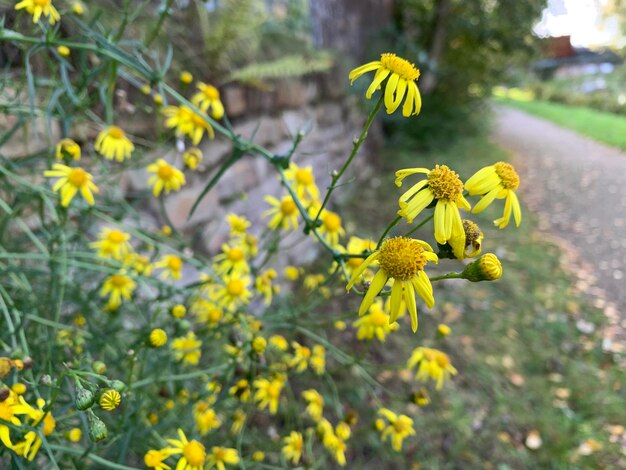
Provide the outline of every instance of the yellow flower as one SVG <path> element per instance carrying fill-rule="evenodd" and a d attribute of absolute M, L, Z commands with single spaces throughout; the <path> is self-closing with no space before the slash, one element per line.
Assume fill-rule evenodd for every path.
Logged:
<path fill-rule="evenodd" d="M 130 157 L 134 149 L 134 145 L 128 138 L 123 130 L 116 126 L 110 126 L 100 132 L 95 141 L 95 150 L 107 159 L 112 160 L 114 159 L 121 162 Z"/>
<path fill-rule="evenodd" d="M 505 162 L 498 162 L 496 164 L 483 168 L 469 178 L 465 184 L 465 189 L 472 195 L 478 195 L 482 196 L 481 200 L 477 203 L 472 212 L 479 213 L 492 203 L 494 199 L 501 199 L 505 198 L 505 204 L 503 216 L 495 220 L 493 223 L 501 229 L 508 225 L 512 211 L 516 222 L 516 226 L 519 226 L 522 218 L 520 204 L 515 192 L 519 185 L 520 181 L 519 177 L 513 166 Z"/>
<path fill-rule="evenodd" d="M 182 71 L 180 74 L 179 78 L 182 84 L 188 85 L 192 83 L 193 81 L 193 76 L 190 72 L 186 71 Z"/>
<path fill-rule="evenodd" d="M 20 382 L 16 383 L 11 386 L 11 390 L 16 394 L 19 395 L 23 395 L 26 393 L 27 389 L 26 385 Z"/>
<path fill-rule="evenodd" d="M 52 0 L 24 0 L 15 5 L 15 10 L 26 9 L 27 12 L 33 16 L 33 22 L 37 23 L 42 15 L 49 19 L 50 24 L 55 24 L 55 22 L 60 20 L 60 15 L 52 3 Z"/>
<path fill-rule="evenodd" d="M 276 414 L 278 407 L 281 392 L 285 382 L 285 377 L 280 375 L 270 380 L 262 378 L 254 381 L 253 384 L 256 389 L 254 399 L 258 404 L 259 409 L 262 410 L 268 408 L 271 414 Z"/>
<path fill-rule="evenodd" d="M 437 262 L 438 258 L 429 245 L 423 241 L 404 237 L 395 237 L 384 241 L 380 248 L 371 255 L 355 270 L 347 286 L 348 291 L 372 262 L 378 262 L 380 268 L 374 277 L 360 306 L 359 315 L 364 315 L 373 303 L 374 299 L 380 292 L 390 278 L 394 280 L 391 290 L 391 309 L 390 322 L 395 322 L 400 312 L 402 301 L 405 301 L 411 317 L 411 325 L 414 333 L 418 327 L 417 310 L 415 298 L 416 292 L 425 302 L 430 309 L 434 304 L 433 288 L 430 281 L 423 269 L 428 261 Z"/>
<path fill-rule="evenodd" d="M 334 247 L 338 245 L 339 241 L 339 238 L 345 236 L 345 231 L 342 226 L 342 221 L 340 216 L 334 212 L 330 211 L 324 209 L 320 215 L 320 219 L 322 223 L 318 230 L 328 244 Z"/>
<path fill-rule="evenodd" d="M 369 309 L 367 314 L 363 316 L 354 322 L 354 326 L 358 328 L 357 333 L 357 339 L 362 340 L 364 339 L 371 340 L 375 337 L 381 342 L 385 342 L 386 335 L 398 329 L 398 325 L 395 321 L 390 323 L 389 316 L 383 311 L 383 304 L 382 300 L 376 300 Z"/>
<path fill-rule="evenodd" d="M 425 173 L 428 177 L 414 185 L 399 198 L 400 209 L 397 214 L 406 218 L 408 223 L 412 223 L 415 217 L 433 201 L 437 201 L 434 214 L 435 238 L 438 243 L 443 245 L 452 238 L 464 240 L 465 235 L 459 209 L 470 210 L 471 206 L 463 196 L 463 185 L 457 174 L 445 165 L 436 165 L 432 171 L 425 168 L 413 168 L 396 171 L 396 184 L 399 188 L 407 176 L 419 173 Z"/>
<path fill-rule="evenodd" d="M 410 435 L 415 435 L 416 433 L 413 427 L 413 420 L 409 417 L 405 415 L 397 415 L 390 410 L 385 408 L 381 408 L 378 413 L 384 417 L 390 422 L 382 431 L 381 438 L 383 442 L 390 436 L 393 450 L 400 453 L 402 446 L 403 440 Z"/>
<path fill-rule="evenodd" d="M 208 324 L 211 326 L 215 325 L 220 322 L 224 314 L 223 310 L 212 302 L 211 302 L 206 299 L 201 297 L 197 297 L 192 301 L 190 309 L 191 313 L 196 317 L 197 321 Z"/>
<path fill-rule="evenodd" d="M 321 375 L 324 373 L 326 364 L 325 355 L 326 352 L 324 346 L 320 345 L 315 345 L 312 351 L 312 355 L 310 361 L 310 365 L 313 370 L 317 375 Z"/>
<path fill-rule="evenodd" d="M 197 85 L 199 92 L 192 96 L 192 103 L 206 113 L 211 109 L 211 117 L 214 119 L 221 119 L 224 114 L 224 107 L 220 99 L 220 94 L 217 88 L 211 85 L 202 82 L 198 82 Z"/>
<path fill-rule="evenodd" d="M 176 360 L 185 362 L 186 364 L 197 365 L 202 353 L 201 349 L 202 341 L 198 340 L 193 332 L 189 331 L 186 336 L 177 338 L 172 341 L 172 347 Z"/>
<path fill-rule="evenodd" d="M 269 305 L 271 303 L 273 294 L 279 292 L 280 287 L 272 284 L 273 280 L 277 277 L 276 271 L 272 268 L 271 268 L 257 275 L 255 282 L 255 287 L 258 292 L 264 296 L 264 301 L 265 305 Z"/>
<path fill-rule="evenodd" d="M 478 225 L 471 221 L 463 218 L 463 234 L 459 234 L 455 237 L 453 236 L 448 242 L 452 248 L 454 256 L 458 259 L 472 258 L 480 254 L 483 237 L 483 234 Z"/>
<path fill-rule="evenodd" d="M 158 328 L 151 330 L 149 337 L 149 345 L 155 348 L 159 348 L 163 346 L 167 343 L 167 338 L 168 340 L 167 334 L 163 329 Z"/>
<path fill-rule="evenodd" d="M 313 421 L 317 423 L 321 420 L 323 414 L 324 400 L 322 396 L 314 389 L 308 389 L 302 392 L 302 396 L 307 402 L 306 411 Z"/>
<path fill-rule="evenodd" d="M 151 274 L 152 268 L 152 263 L 151 265 L 150 260 L 147 256 L 134 253 L 128 253 L 124 258 L 123 262 L 124 266 L 133 271 L 137 274 L 147 276 Z"/>
<path fill-rule="evenodd" d="M 304 443 L 303 437 L 301 433 L 294 431 L 292 431 L 289 436 L 288 436 L 283 439 L 284 445 L 281 450 L 283 455 L 286 459 L 291 460 L 292 464 L 295 465 L 300 461 L 302 454 Z"/>
<path fill-rule="evenodd" d="M 21 397 L 18 398 L 19 404 L 14 409 L 14 414 L 27 414 L 33 425 L 43 423 L 42 430 L 44 437 L 50 436 L 56 427 L 56 422 L 50 412 L 44 412 L 47 403 L 41 398 L 37 400 L 37 408 L 33 408 Z M 32 431 L 28 431 L 24 436 L 22 441 L 13 445 L 13 450 L 17 455 L 24 456 L 28 461 L 33 461 L 38 451 L 42 444 L 42 440 L 39 433 Z"/>
<path fill-rule="evenodd" d="M 57 52 L 63 57 L 68 57 L 70 54 L 70 50 L 67 46 L 61 45 L 57 47 Z"/>
<path fill-rule="evenodd" d="M 295 266 L 290 266 L 292 265 L 285 267 L 284 273 L 285 277 L 289 280 L 292 281 L 296 281 L 300 276 L 302 269 Z"/>
<path fill-rule="evenodd" d="M 230 311 L 234 311 L 240 306 L 248 304 L 253 294 L 247 288 L 250 282 L 250 278 L 247 276 L 243 276 L 238 273 L 233 273 L 229 275 L 225 275 L 223 279 L 224 283 L 217 288 L 214 299 L 220 306 Z"/>
<path fill-rule="evenodd" d="M 192 139 L 193 145 L 198 145 L 206 131 L 212 140 L 214 137 L 214 131 L 210 124 L 200 115 L 196 113 L 190 108 L 184 105 L 179 107 L 173 106 L 166 106 L 163 110 L 166 120 L 165 125 L 169 128 L 175 128 L 178 135 L 186 135 Z"/>
<path fill-rule="evenodd" d="M 169 470 L 172 468 L 163 462 L 169 457 L 168 453 L 162 450 L 156 450 L 152 449 L 147 452 L 144 456 L 144 463 L 148 468 L 158 470 Z"/>
<path fill-rule="evenodd" d="M 442 323 L 438 325 L 437 329 L 438 333 L 441 337 L 445 337 L 449 335 L 451 332 L 451 328 L 447 325 Z"/>
<path fill-rule="evenodd" d="M 107 411 L 111 411 L 117 408 L 121 401 L 121 396 L 119 392 L 113 389 L 108 389 L 100 396 L 99 403 L 102 409 Z"/>
<path fill-rule="evenodd" d="M 76 427 L 69 430 L 66 435 L 68 440 L 71 442 L 76 443 L 80 441 L 82 437 L 82 430 L 79 428 L 77 428 Z"/>
<path fill-rule="evenodd" d="M 53 191 L 60 192 L 61 198 L 61 205 L 66 208 L 78 191 L 89 205 L 95 205 L 93 193 L 98 193 L 98 188 L 92 181 L 92 175 L 81 168 L 72 168 L 61 164 L 55 163 L 52 170 L 48 170 L 44 171 L 44 177 L 50 177 L 61 178 L 53 185 Z"/>
<path fill-rule="evenodd" d="M 232 419 L 231 432 L 237 436 L 242 430 L 246 420 L 246 413 L 241 409 L 237 409 L 234 413 Z"/>
<path fill-rule="evenodd" d="M 362 254 L 364 253 L 369 254 L 371 251 L 376 249 L 377 244 L 375 241 L 368 239 L 363 239 L 353 236 L 349 240 L 345 251 L 352 254 Z M 362 264 L 364 258 L 353 257 L 345 260 L 345 266 L 350 274 Z"/>
<path fill-rule="evenodd" d="M 153 101 L 156 106 L 162 106 L 163 102 L 163 96 L 157 93 L 153 95 Z"/>
<path fill-rule="evenodd" d="M 163 190 L 165 190 L 165 194 L 169 194 L 171 190 L 178 191 L 186 182 L 184 174 L 179 170 L 173 166 L 169 165 L 164 159 L 159 159 L 153 164 L 149 165 L 146 169 L 149 173 L 155 173 L 148 179 L 148 185 L 152 186 L 154 196 L 158 197 Z"/>
<path fill-rule="evenodd" d="M 421 97 L 416 82 L 420 75 L 420 71 L 410 62 L 391 53 L 382 53 L 380 61 L 373 61 L 356 68 L 350 72 L 349 77 L 351 84 L 362 75 L 371 71 L 376 71 L 374 78 L 366 93 L 367 99 L 371 99 L 374 92 L 380 88 L 384 80 L 388 78 L 384 92 L 384 103 L 388 114 L 394 113 L 406 96 L 402 110 L 403 117 L 420 114 L 421 106 Z"/>
<path fill-rule="evenodd" d="M 291 346 L 294 348 L 294 354 L 289 362 L 289 367 L 296 368 L 296 372 L 301 372 L 305 371 L 308 365 L 308 362 L 311 356 L 311 351 L 309 347 L 303 346 L 298 343 L 294 341 Z"/>
<path fill-rule="evenodd" d="M 292 162 L 289 167 L 284 173 L 287 180 L 294 186 L 294 190 L 299 199 L 311 202 L 319 200 L 319 190 L 315 182 L 315 178 L 311 165 L 303 168 Z"/>
<path fill-rule="evenodd" d="M 486 253 L 479 258 L 468 265 L 467 265 L 462 273 L 462 278 L 466 279 L 472 282 L 489 281 L 493 281 L 499 279 L 502 275 L 502 266 L 497 256 L 491 253 Z"/>
<path fill-rule="evenodd" d="M 344 466 L 346 463 L 345 453 L 346 445 L 343 438 L 339 437 L 328 420 L 322 419 L 318 426 L 318 431 L 322 436 L 322 441 L 324 446 L 333 456 L 339 465 Z M 341 429 L 345 432 L 338 424 L 337 429 Z M 348 428 L 348 433 L 350 428 L 346 425 Z"/>
<path fill-rule="evenodd" d="M 167 456 L 182 454 L 176 466 L 176 470 L 203 470 L 206 460 L 206 451 L 204 446 L 196 440 L 189 441 L 182 430 L 183 429 L 178 429 L 179 440 L 173 439 L 167 439 L 168 444 L 171 446 L 161 450 L 163 453 L 169 455 Z"/>
<path fill-rule="evenodd" d="M 412 402 L 419 406 L 425 406 L 429 404 L 431 400 L 427 390 L 424 388 L 420 388 L 419 390 L 411 395 L 411 398 Z"/>
<path fill-rule="evenodd" d="M 185 164 L 188 168 L 192 170 L 196 170 L 203 158 L 203 154 L 201 150 L 195 147 L 191 148 L 184 152 L 183 157 Z"/>
<path fill-rule="evenodd" d="M 106 306 L 108 310 L 113 310 L 119 307 L 122 303 L 122 299 L 127 300 L 131 299 L 133 292 L 136 287 L 136 283 L 122 272 L 110 276 L 106 279 L 100 292 L 100 296 L 103 297 L 109 295 L 109 299 Z"/>
<path fill-rule="evenodd" d="M 255 451 L 252 455 L 251 457 L 253 461 L 257 462 L 261 462 L 264 461 L 265 457 L 265 453 L 262 451 Z"/>
<path fill-rule="evenodd" d="M 246 254 L 244 249 L 240 246 L 235 245 L 231 247 L 227 244 L 222 244 L 222 253 L 213 258 L 214 263 L 216 263 L 215 270 L 218 274 L 222 274 L 231 272 L 244 273 L 248 273 L 250 270 L 249 266 L 246 260 Z"/>
<path fill-rule="evenodd" d="M 237 450 L 233 448 L 217 447 L 213 447 L 210 455 L 208 456 L 207 461 L 208 466 L 207 469 L 211 469 L 215 467 L 219 470 L 225 470 L 225 464 L 234 465 L 238 464 L 240 460 Z"/>
<path fill-rule="evenodd" d="M 269 338 L 269 341 L 270 345 L 274 347 L 283 352 L 287 350 L 288 348 L 288 343 L 286 339 L 282 336 L 280 335 L 274 335 Z"/>
<path fill-rule="evenodd" d="M 226 218 L 227 221 L 230 227 L 230 236 L 232 237 L 239 238 L 245 236 L 247 230 L 251 224 L 249 220 L 245 216 L 241 216 L 234 213 L 229 213 Z"/>
<path fill-rule="evenodd" d="M 202 437 L 211 431 L 220 427 L 222 422 L 217 415 L 214 409 L 210 407 L 210 403 L 199 401 L 194 405 L 194 419 L 196 428 Z"/>
<path fill-rule="evenodd" d="M 416 375 L 416 379 L 425 381 L 429 377 L 436 382 L 436 388 L 441 389 L 443 385 L 444 379 L 449 379 L 451 375 L 456 375 L 457 371 L 451 364 L 448 355 L 436 349 L 423 347 L 418 347 L 413 352 L 407 363 L 408 368 L 420 367 Z"/>
<path fill-rule="evenodd" d="M 131 248 L 129 241 L 131 237 L 129 234 L 118 229 L 105 227 L 100 232 L 98 236 L 98 240 L 89 244 L 91 248 L 98 250 L 97 255 L 102 258 L 112 258 L 118 260 L 122 260 L 130 252 Z"/>
<path fill-rule="evenodd" d="M 187 311 L 185 306 L 181 304 L 175 304 L 170 311 L 171 315 L 176 318 L 182 318 L 186 315 L 186 311 Z"/>
<path fill-rule="evenodd" d="M 167 279 L 171 278 L 176 280 L 180 280 L 182 276 L 183 262 L 181 258 L 175 255 L 163 255 L 159 261 L 153 265 L 158 269 L 163 269 L 161 276 L 162 279 Z"/>
<path fill-rule="evenodd" d="M 254 352 L 260 355 L 264 353 L 267 346 L 267 340 L 264 338 L 260 336 L 253 338 L 251 345 Z"/>
<path fill-rule="evenodd" d="M 73 140 L 68 138 L 64 138 L 57 143 L 55 150 L 55 158 L 59 161 L 63 160 L 66 156 L 75 160 L 81 160 L 81 149 L 79 145 Z"/>
<path fill-rule="evenodd" d="M 10 438 L 10 428 L 5 423 L 9 423 L 15 426 L 20 426 L 21 422 L 16 415 L 21 414 L 31 413 L 31 410 L 25 409 L 20 409 L 20 406 L 17 400 L 17 395 L 11 390 L 7 388 L 2 388 L 3 393 L 8 393 L 8 397 L 1 401 L 0 402 L 0 428 L 0 440 L 6 448 L 13 449 L 13 444 Z"/>
<path fill-rule="evenodd" d="M 242 402 L 248 402 L 251 394 L 250 386 L 248 380 L 244 379 L 240 379 L 236 384 L 229 388 L 229 394 L 238 398 Z"/>
<path fill-rule="evenodd" d="M 286 195 L 280 201 L 272 196 L 265 196 L 264 200 L 273 207 L 262 213 L 263 218 L 270 216 L 272 216 L 268 224 L 268 227 L 274 230 L 278 229 L 289 230 L 295 230 L 298 225 L 298 216 L 299 212 L 296 204 L 290 195 Z"/>

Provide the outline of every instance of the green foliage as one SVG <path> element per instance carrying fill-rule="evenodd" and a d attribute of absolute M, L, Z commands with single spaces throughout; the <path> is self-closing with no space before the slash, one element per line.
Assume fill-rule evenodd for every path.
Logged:
<path fill-rule="evenodd" d="M 316 58 L 306 59 L 299 55 L 286 56 L 273 61 L 260 63 L 254 63 L 243 67 L 231 73 L 227 79 L 247 83 L 255 83 L 269 79 L 297 77 L 315 72 L 321 72 L 326 71 L 332 67 L 333 63 L 331 56 L 323 54 Z"/>

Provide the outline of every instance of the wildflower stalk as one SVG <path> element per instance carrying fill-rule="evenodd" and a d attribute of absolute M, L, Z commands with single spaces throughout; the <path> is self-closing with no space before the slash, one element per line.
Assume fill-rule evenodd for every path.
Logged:
<path fill-rule="evenodd" d="M 378 242 L 377 245 L 376 249 L 379 249 L 386 236 L 390 231 L 393 227 L 394 227 L 402 220 L 402 216 L 397 216 L 388 226 L 380 237 Z"/>
<path fill-rule="evenodd" d="M 370 113 L 358 139 L 354 142 L 352 151 L 340 170 L 332 175 L 332 180 L 321 206 L 313 223 L 317 223 L 333 192 L 336 188 L 339 180 L 347 169 L 356 155 L 361 145 L 367 136 L 368 131 L 373 121 L 383 102 L 384 96 L 382 93 L 376 104 Z"/>
<path fill-rule="evenodd" d="M 454 272 L 452 272 L 447 274 L 433 277 L 430 277 L 431 282 L 447 279 L 459 279 L 463 278 L 462 273 Z"/>

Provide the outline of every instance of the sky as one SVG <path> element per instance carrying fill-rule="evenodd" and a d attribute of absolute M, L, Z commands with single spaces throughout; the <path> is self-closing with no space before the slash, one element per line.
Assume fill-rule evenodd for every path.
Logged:
<path fill-rule="evenodd" d="M 544 10 L 541 22 L 535 26 L 534 31 L 541 37 L 570 35 L 573 46 L 583 46 L 588 47 L 614 45 L 619 41 L 619 27 L 616 19 L 601 19 L 602 8 L 608 0 L 549 0 L 548 7 Z"/>

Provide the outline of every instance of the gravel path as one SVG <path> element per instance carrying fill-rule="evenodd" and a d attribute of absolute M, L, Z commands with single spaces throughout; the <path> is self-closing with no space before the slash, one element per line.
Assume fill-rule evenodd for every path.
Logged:
<path fill-rule="evenodd" d="M 626 325 L 626 153 L 596 142 L 544 120 L 510 108 L 498 107 L 492 136 L 496 143 L 513 153 L 514 161 L 522 179 L 521 188 L 523 203 L 540 218 L 540 229 L 558 237 L 574 256 L 574 267 L 579 278 L 578 286 L 593 296 L 595 306 L 603 309 L 609 320 L 604 347 L 618 352 L 624 350 Z"/>

